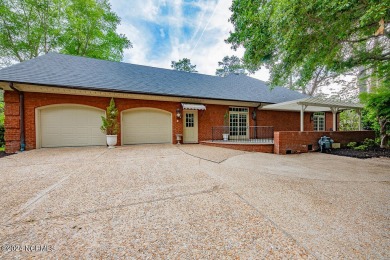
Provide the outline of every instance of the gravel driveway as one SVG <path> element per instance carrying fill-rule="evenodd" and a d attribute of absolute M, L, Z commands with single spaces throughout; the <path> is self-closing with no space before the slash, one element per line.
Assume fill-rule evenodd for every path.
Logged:
<path fill-rule="evenodd" d="M 126 257 L 143 258 L 372 258 L 390 258 L 390 159 L 375 159 L 361 160 L 316 153 L 312 154 L 282 156 L 258 153 L 249 153 L 199 145 L 143 145 L 107 149 L 99 147 L 48 149 L 40 149 L 6 157 L 0 159 L 0 246 L 0 258 L 23 258 L 28 257 L 49 258 L 122 258 Z"/>

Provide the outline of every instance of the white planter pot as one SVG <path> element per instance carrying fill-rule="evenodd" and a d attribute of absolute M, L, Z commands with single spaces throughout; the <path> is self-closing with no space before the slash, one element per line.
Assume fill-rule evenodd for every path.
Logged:
<path fill-rule="evenodd" d="M 229 135 L 230 134 L 223 134 L 223 139 L 224 141 L 228 141 Z"/>
<path fill-rule="evenodd" d="M 117 135 L 106 135 L 108 148 L 115 148 L 115 146 L 117 143 Z"/>

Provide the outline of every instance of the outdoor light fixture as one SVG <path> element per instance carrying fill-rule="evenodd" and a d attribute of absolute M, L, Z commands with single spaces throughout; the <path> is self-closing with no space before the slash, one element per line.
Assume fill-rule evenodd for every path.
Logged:
<path fill-rule="evenodd" d="M 311 123 L 314 119 L 314 113 L 311 113 L 310 117 L 310 121 Z"/>
<path fill-rule="evenodd" d="M 177 108 L 176 113 L 177 120 L 178 119 L 182 118 L 181 117 L 181 113 L 180 108 Z"/>
<path fill-rule="evenodd" d="M 256 120 L 257 116 L 256 109 L 254 109 L 252 113 L 252 119 L 255 120 Z"/>

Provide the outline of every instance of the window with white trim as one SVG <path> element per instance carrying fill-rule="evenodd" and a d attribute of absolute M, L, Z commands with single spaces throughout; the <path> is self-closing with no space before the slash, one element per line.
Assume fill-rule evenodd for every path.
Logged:
<path fill-rule="evenodd" d="M 314 130 L 315 131 L 325 131 L 325 113 L 323 112 L 317 112 L 313 114 Z"/>
<path fill-rule="evenodd" d="M 189 127 L 194 127 L 194 114 L 192 113 L 186 113 L 185 116 L 186 117 L 185 120 L 186 125 L 187 129 Z"/>

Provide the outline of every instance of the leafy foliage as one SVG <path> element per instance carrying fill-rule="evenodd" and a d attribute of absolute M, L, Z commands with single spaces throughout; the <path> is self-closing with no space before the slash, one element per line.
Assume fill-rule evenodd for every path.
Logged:
<path fill-rule="evenodd" d="M 342 111 L 339 115 L 339 130 L 342 131 L 350 131 L 359 130 L 359 116 L 357 112 L 353 110 L 344 110 L 346 111 Z"/>
<path fill-rule="evenodd" d="M 366 138 L 363 143 L 365 145 L 370 148 L 376 147 L 377 145 L 376 141 L 372 139 Z"/>
<path fill-rule="evenodd" d="M 372 139 L 366 138 L 363 142 L 363 143 L 357 146 L 356 147 L 356 142 L 355 144 L 352 148 L 355 150 L 362 151 L 366 151 L 370 148 L 373 148 L 377 146 L 376 141 Z"/>
<path fill-rule="evenodd" d="M 118 132 L 119 127 L 118 122 L 118 110 L 115 105 L 114 99 L 112 97 L 110 103 L 106 111 L 106 117 L 102 116 L 102 122 L 101 131 L 106 134 L 109 135 L 116 135 Z"/>
<path fill-rule="evenodd" d="M 381 85 L 381 87 L 375 88 L 369 93 L 365 92 L 360 95 L 360 99 L 365 106 L 366 120 L 373 122 L 373 128 L 379 132 L 381 139 L 381 148 L 388 148 L 388 144 L 390 135 L 390 86 Z"/>
<path fill-rule="evenodd" d="M 123 35 L 117 35 L 116 30 L 117 26 L 120 22 L 120 18 L 112 11 L 108 0 L 98 1 L 100 0 L 72 0 L 70 4 L 65 10 L 65 16 L 68 23 L 64 31 L 60 38 L 60 42 L 63 47 L 62 53 L 71 54 L 109 60 L 118 61 L 122 60 L 124 49 L 131 47 L 130 41 Z"/>
<path fill-rule="evenodd" d="M 380 81 L 390 79 L 390 43 L 388 30 L 390 13 L 390 1 L 369 0 L 365 1 L 353 0 L 261 0 L 257 1 L 249 0 L 234 0 L 231 9 L 233 13 L 230 19 L 234 26 L 234 30 L 226 41 L 235 49 L 241 46 L 245 47 L 244 61 L 246 65 L 256 69 L 263 65 L 269 66 L 271 74 L 270 82 L 272 86 L 293 84 L 297 88 L 302 88 L 316 80 L 323 78 L 331 77 L 335 74 L 351 71 L 358 68 Z"/>
<path fill-rule="evenodd" d="M 0 54 L 2 64 L 6 65 L 31 59 L 45 53 L 52 51 L 56 51 L 62 53 L 116 61 L 120 61 L 123 56 L 123 50 L 127 48 L 131 47 L 131 43 L 125 36 L 116 33 L 117 26 L 120 22 L 120 18 L 112 11 L 108 0 L 1 0 L 0 5 Z"/>
<path fill-rule="evenodd" d="M 363 144 L 364 145 L 360 145 L 353 148 L 354 150 L 363 151 L 367 150 L 369 148 L 367 146 Z"/>
<path fill-rule="evenodd" d="M 196 67 L 196 65 L 192 65 L 190 59 L 186 58 L 183 58 L 177 62 L 173 61 L 171 63 L 171 68 L 174 68 L 172 69 L 180 71 L 191 72 L 192 73 L 197 72 Z"/>
<path fill-rule="evenodd" d="M 367 138 L 363 141 L 364 142 L 358 145 L 356 142 L 351 142 L 347 144 L 347 147 L 356 150 L 361 151 L 365 151 L 369 149 L 370 148 L 374 148 L 378 146 L 378 145 L 375 140 Z"/>
<path fill-rule="evenodd" d="M 217 69 L 216 70 L 216 75 L 219 76 L 224 77 L 228 75 L 233 73 L 238 74 L 242 74 L 246 75 L 247 74 L 244 66 L 241 60 L 241 59 L 234 55 L 230 56 L 226 56 L 221 60 L 223 61 L 218 62 L 218 67 L 221 67 Z"/>

